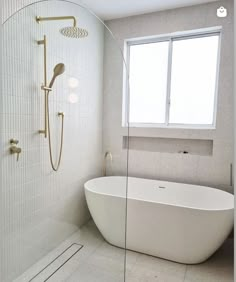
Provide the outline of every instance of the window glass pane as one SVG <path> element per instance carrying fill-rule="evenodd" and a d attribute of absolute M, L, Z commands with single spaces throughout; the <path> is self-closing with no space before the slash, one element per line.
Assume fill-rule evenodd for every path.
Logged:
<path fill-rule="evenodd" d="M 130 46 L 130 112 L 129 123 L 165 123 L 166 103 L 167 80 L 168 58 L 168 52 L 169 42 L 161 42 L 159 43 L 155 43 L 136 45 Z"/>
<path fill-rule="evenodd" d="M 171 84 L 171 97 L 170 116 L 169 123 L 189 124 L 212 124 L 214 116 L 214 106 L 217 64 L 219 35 L 211 36 L 199 38 L 180 40 L 173 41 L 172 69 Z"/>

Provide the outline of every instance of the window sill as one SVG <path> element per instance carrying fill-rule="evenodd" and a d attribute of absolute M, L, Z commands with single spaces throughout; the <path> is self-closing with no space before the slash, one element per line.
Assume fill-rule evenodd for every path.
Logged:
<path fill-rule="evenodd" d="M 172 124 L 168 125 L 164 124 L 158 124 L 152 123 L 154 124 L 149 123 L 145 124 L 146 123 L 130 123 L 129 126 L 129 128 L 139 128 L 144 129 L 142 128 L 160 129 L 177 129 L 196 130 L 215 130 L 217 126 L 213 125 L 192 125 L 176 124 Z M 125 126 L 121 126 L 124 128 L 128 128 L 128 126 L 126 124 Z"/>
<path fill-rule="evenodd" d="M 123 126 L 121 129 L 122 135 L 123 136 L 128 136 L 128 130 L 129 132 L 129 136 L 134 137 L 138 137 L 169 138 L 200 139 L 205 140 L 205 139 L 209 140 L 213 140 L 215 136 L 216 130 L 217 129 L 213 127 L 209 128 L 191 128 L 181 127 L 183 128 L 171 126 L 167 127 L 136 127 L 132 126 L 128 128 Z"/>

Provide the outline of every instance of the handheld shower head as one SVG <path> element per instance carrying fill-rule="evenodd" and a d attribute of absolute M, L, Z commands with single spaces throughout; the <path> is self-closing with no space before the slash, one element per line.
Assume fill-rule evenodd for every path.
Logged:
<path fill-rule="evenodd" d="M 62 75 L 60 74 L 64 73 L 65 69 L 65 65 L 62 63 L 60 63 L 56 65 L 54 69 L 54 74 L 51 81 L 49 85 L 49 88 L 52 88 L 53 85 L 57 76 Z"/>
<path fill-rule="evenodd" d="M 54 69 L 54 75 L 57 76 L 62 74 L 63 72 L 64 74 L 65 69 L 65 65 L 62 63 L 60 63 L 56 65 Z"/>

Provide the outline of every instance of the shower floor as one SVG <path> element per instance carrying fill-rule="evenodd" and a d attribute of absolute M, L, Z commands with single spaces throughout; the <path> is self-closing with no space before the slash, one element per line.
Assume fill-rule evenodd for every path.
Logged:
<path fill-rule="evenodd" d="M 124 250 L 112 246 L 106 243 L 97 229 L 93 221 L 91 221 L 65 241 L 58 247 L 13 282 L 42 282 L 46 281 L 53 282 L 60 282 L 64 281 L 71 282 L 120 282 L 124 281 Z M 233 282 L 233 239 L 228 239 L 222 247 L 207 262 L 197 265 L 185 265 L 172 262 L 129 251 L 127 251 L 126 272 L 126 282 Z"/>

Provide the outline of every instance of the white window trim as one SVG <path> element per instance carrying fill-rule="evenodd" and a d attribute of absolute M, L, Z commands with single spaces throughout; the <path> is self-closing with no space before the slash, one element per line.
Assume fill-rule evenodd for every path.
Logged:
<path fill-rule="evenodd" d="M 162 35 L 128 39 L 124 43 L 124 50 L 126 65 L 124 66 L 123 79 L 123 92 L 122 115 L 122 127 L 155 128 L 165 128 L 206 129 L 216 129 L 217 108 L 218 102 L 218 87 L 219 83 L 220 63 L 221 46 L 222 32 L 222 27 L 220 26 L 213 27 L 200 29 L 180 32 L 176 32 Z M 217 60 L 216 76 L 216 80 L 214 101 L 214 105 L 213 124 L 169 124 L 170 97 L 171 91 L 171 75 L 172 53 L 172 49 L 173 41 L 180 40 L 188 38 L 198 38 L 206 36 L 214 35 L 219 34 L 219 40 Z M 142 44 L 155 43 L 164 41 L 170 41 L 169 47 L 168 64 L 167 87 L 166 110 L 166 114 L 165 123 L 129 123 L 129 83 L 130 61 L 130 46 Z"/>

